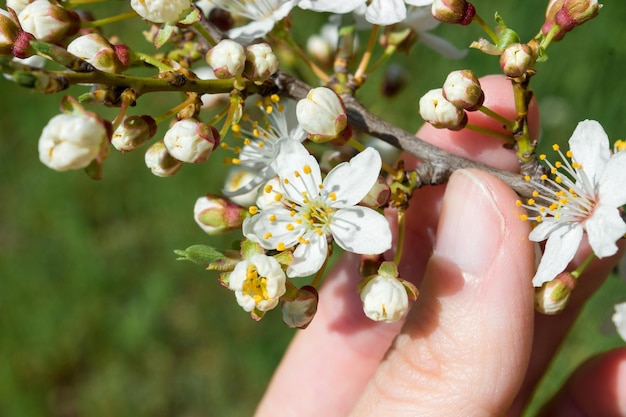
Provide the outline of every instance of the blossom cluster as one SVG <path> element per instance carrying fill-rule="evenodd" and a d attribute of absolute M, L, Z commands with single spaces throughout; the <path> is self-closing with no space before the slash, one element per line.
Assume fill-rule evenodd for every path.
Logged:
<path fill-rule="evenodd" d="M 471 69 L 451 71 L 440 88 L 429 90 L 414 106 L 424 120 L 435 127 L 453 130 L 478 129 L 468 122 L 468 112 L 481 112 L 499 122 L 508 134 L 491 132 L 518 156 L 522 172 L 518 180 L 534 190 L 531 196 L 521 196 L 517 204 L 526 210 L 521 220 L 534 222 L 529 241 L 545 243 L 532 284 L 537 287 L 537 309 L 550 314 L 562 310 L 588 262 L 574 271 L 567 270 L 586 234 L 594 258 L 614 256 L 626 231 L 622 205 L 626 204 L 626 153 L 618 143 L 611 149 L 609 139 L 598 121 L 583 120 L 573 133 L 565 153 L 555 146 L 558 162 L 542 154 L 535 157 L 537 142 L 528 132 L 528 111 L 537 64 L 546 60 L 548 45 L 597 15 L 601 6 L 594 0 L 551 0 L 538 34 L 526 43 L 496 15 L 496 29 L 487 28 L 473 4 L 463 0 L 129 0 L 129 12 L 98 21 L 79 7 L 54 0 L 9 0 L 0 15 L 0 58 L 8 79 L 45 92 L 59 92 L 71 85 L 91 85 L 91 90 L 77 98 L 63 97 L 61 111 L 46 124 L 39 139 L 39 158 L 46 166 L 58 171 L 81 169 L 99 179 L 111 148 L 124 154 L 145 147 L 144 163 L 156 177 L 174 176 L 185 164 L 203 164 L 221 154 L 227 175 L 220 194 L 208 193 L 197 199 L 193 212 L 196 223 L 208 236 L 239 231 L 240 251 L 193 247 L 178 254 L 220 272 L 220 282 L 234 293 L 238 304 L 256 320 L 279 306 L 287 326 L 306 328 L 316 312 L 319 286 L 334 249 L 361 255 L 361 281 L 354 283 L 367 317 L 384 323 L 402 319 L 419 290 L 397 272 L 404 244 L 404 215 L 416 188 L 445 181 L 456 167 L 443 166 L 450 162 L 415 151 L 421 165 L 413 171 L 382 157 L 382 143 L 367 137 L 365 132 L 400 147 L 411 148 L 393 132 L 375 130 L 375 116 L 360 108 L 356 93 L 374 70 L 386 65 L 395 52 L 408 52 L 418 40 L 449 59 L 459 59 L 468 52 L 429 32 L 442 23 L 465 25 L 475 22 L 489 35 L 470 44 L 480 52 L 496 56 L 502 72 L 515 88 L 516 117 L 510 120 L 487 108 L 479 79 Z M 139 16 L 152 50 L 146 54 L 105 33 L 103 25 Z M 304 13 L 326 13 L 329 21 L 301 48 L 291 34 L 293 13 L 297 7 Z M 177 93 L 177 103 L 158 116 L 133 112 L 142 98 L 153 92 Z M 388 70 L 383 80 L 385 94 L 391 96 L 403 88 L 402 72 Z M 86 108 L 94 103 L 120 109 L 112 120 L 107 120 Z M 313 88 L 303 82 L 286 82 L 286 70 L 315 76 Z M 623 330 L 623 307 L 616 308 L 615 321 Z M 301 284 L 304 277 L 312 277 L 312 284 Z"/>

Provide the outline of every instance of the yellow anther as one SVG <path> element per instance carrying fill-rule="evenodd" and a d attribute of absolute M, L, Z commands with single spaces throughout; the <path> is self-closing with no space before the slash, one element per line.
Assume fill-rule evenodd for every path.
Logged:
<path fill-rule="evenodd" d="M 535 190 L 534 192 L 533 190 L 532 196 L 536 198 L 537 197 L 539 196 L 539 192 Z"/>
<path fill-rule="evenodd" d="M 285 179 L 284 177 L 283 182 L 285 185 L 289 184 L 289 181 L 286 177 Z"/>
<path fill-rule="evenodd" d="M 278 109 L 278 110 L 280 113 L 284 112 L 285 108 L 286 107 L 282 104 L 279 104 Z"/>
<path fill-rule="evenodd" d="M 335 192 L 331 192 L 330 194 L 329 192 L 329 197 L 332 201 L 336 201 L 336 194 Z"/>
<path fill-rule="evenodd" d="M 310 241 L 306 239 L 305 239 L 301 236 L 298 237 L 298 242 L 301 244 L 310 244 Z"/>
<path fill-rule="evenodd" d="M 301 177 L 300 176 L 300 175 L 299 171 L 295 170 L 297 171 L 294 171 L 294 176 L 297 178 Z"/>
<path fill-rule="evenodd" d="M 526 221 L 528 220 L 528 216 L 526 214 L 522 214 L 521 216 L 520 214 L 520 218 L 522 221 Z"/>
<path fill-rule="evenodd" d="M 554 165 L 557 169 L 560 168 L 561 168 L 562 164 L 560 161 L 556 161 Z"/>
<path fill-rule="evenodd" d="M 576 169 L 582 169 L 582 164 L 575 162 L 573 162 L 572 165 L 573 168 Z"/>
<path fill-rule="evenodd" d="M 284 251 L 285 249 L 285 244 L 282 242 L 278 242 L 278 243 L 276 247 L 277 250 L 280 251 Z"/>
<path fill-rule="evenodd" d="M 256 206 L 250 206 L 248 210 L 250 214 L 255 215 L 257 212 L 258 214 L 258 207 Z"/>
<path fill-rule="evenodd" d="M 241 153 L 242 149 L 242 148 L 238 146 L 234 148 L 233 152 L 237 154 Z"/>
<path fill-rule="evenodd" d="M 544 174 L 540 176 L 540 180 L 542 181 L 546 181 L 548 178 L 548 176 Z"/>
<path fill-rule="evenodd" d="M 275 214 L 271 214 L 268 218 L 269 221 L 274 222 L 275 222 L 277 218 Z"/>
<path fill-rule="evenodd" d="M 299 218 L 295 220 L 296 224 L 302 224 L 302 219 Z"/>
<path fill-rule="evenodd" d="M 556 177 L 555 180 L 555 182 L 559 184 L 563 182 L 561 181 L 563 181 L 561 177 Z"/>
<path fill-rule="evenodd" d="M 539 157 L 539 159 L 543 161 L 544 160 L 546 159 L 546 155 L 544 154 L 540 154 Z"/>
<path fill-rule="evenodd" d="M 309 165 L 305 165 L 303 168 L 304 173 L 307 174 L 311 174 L 312 171 L 310 166 Z"/>
<path fill-rule="evenodd" d="M 573 156 L 573 154 L 571 150 L 568 150 L 566 153 L 566 155 L 568 158 L 572 158 Z"/>
<path fill-rule="evenodd" d="M 265 111 L 268 115 L 272 113 L 274 108 L 271 106 L 267 106 L 265 109 Z"/>
<path fill-rule="evenodd" d="M 266 240 L 272 237 L 272 233 L 268 232 L 264 234 L 263 239 Z"/>
<path fill-rule="evenodd" d="M 554 151 L 558 151 L 560 148 L 558 144 L 554 144 L 552 147 L 552 148 Z"/>
<path fill-rule="evenodd" d="M 277 94 L 273 94 L 269 97 L 272 102 L 277 103 L 280 101 L 280 96 Z"/>
<path fill-rule="evenodd" d="M 543 217 L 541 216 L 536 216 L 535 220 L 537 223 L 541 223 L 543 221 Z"/>
<path fill-rule="evenodd" d="M 258 129 L 256 128 L 254 128 L 252 132 L 253 136 L 258 137 L 260 136 L 260 133 Z"/>
<path fill-rule="evenodd" d="M 231 126 L 231 130 L 235 133 L 237 133 L 241 131 L 241 128 L 239 124 L 234 124 Z"/>
<path fill-rule="evenodd" d="M 293 231 L 294 229 L 294 225 L 290 223 L 289 222 L 286 226 L 286 229 L 290 231 Z"/>
<path fill-rule="evenodd" d="M 228 150 L 229 149 L 229 145 L 227 143 L 223 142 L 221 144 L 220 142 L 220 147 L 225 150 Z"/>
<path fill-rule="evenodd" d="M 280 193 L 276 193 L 274 198 L 276 202 L 277 201 L 281 201 L 282 199 L 282 194 Z"/>
<path fill-rule="evenodd" d="M 244 139 L 243 143 L 245 144 L 243 145 L 250 145 L 251 141 L 249 138 L 245 138 L 247 139 Z"/>
<path fill-rule="evenodd" d="M 515 204 L 517 207 L 521 207 L 522 205 L 522 204 L 521 200 L 516 200 Z"/>
<path fill-rule="evenodd" d="M 240 159 L 238 158 L 231 158 L 231 163 L 236 165 L 241 163 Z"/>
<path fill-rule="evenodd" d="M 528 182 L 531 181 L 531 177 L 529 175 L 525 175 L 524 178 L 524 180 Z"/>
<path fill-rule="evenodd" d="M 535 200 L 531 198 L 532 199 L 528 199 L 527 204 L 531 206 L 535 204 Z"/>
<path fill-rule="evenodd" d="M 264 147 L 265 143 L 262 141 L 260 141 L 257 143 L 258 147 Z"/>
<path fill-rule="evenodd" d="M 271 184 L 267 184 L 264 188 L 264 192 L 268 193 L 272 192 L 273 188 Z"/>
<path fill-rule="evenodd" d="M 315 227 L 315 232 L 320 236 L 324 235 L 323 234 L 323 232 L 321 228 L 317 227 L 316 229 Z"/>

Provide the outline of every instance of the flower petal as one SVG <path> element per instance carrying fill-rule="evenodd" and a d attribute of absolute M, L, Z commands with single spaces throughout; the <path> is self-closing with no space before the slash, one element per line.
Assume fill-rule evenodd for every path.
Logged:
<path fill-rule="evenodd" d="M 580 244 L 583 234 L 583 230 L 582 226 L 576 225 L 573 227 L 557 229 L 551 234 L 546 243 L 545 249 L 536 273 L 532 281 L 534 287 L 540 287 L 545 283 L 554 279 L 559 273 L 563 272 L 569 263 L 573 258 Z"/>
<path fill-rule="evenodd" d="M 609 160 L 603 173 L 598 185 L 598 199 L 603 206 L 618 207 L 626 204 L 626 151 L 622 151 L 613 155 Z"/>
<path fill-rule="evenodd" d="M 380 25 L 389 25 L 403 21 L 406 17 L 406 6 L 403 0 L 372 0 L 366 10 L 365 17 L 368 22 Z"/>
<path fill-rule="evenodd" d="M 322 193 L 326 195 L 332 192 L 336 195 L 336 199 L 332 204 L 333 207 L 338 208 L 353 206 L 363 199 L 371 189 L 377 180 L 382 165 L 382 161 L 379 153 L 374 148 L 366 148 L 365 150 L 354 157 L 348 162 L 341 163 L 329 172 L 324 181 Z"/>
<path fill-rule="evenodd" d="M 242 226 L 242 230 L 245 237 L 259 244 L 265 249 L 276 249 L 282 244 L 286 248 L 294 246 L 298 242 L 298 237 L 304 233 L 304 227 L 294 222 L 294 218 L 289 215 L 289 211 L 281 207 L 264 210 L 250 218 L 245 219 Z"/>
<path fill-rule="evenodd" d="M 301 206 L 318 196 L 319 192 L 319 186 L 322 182 L 321 177 L 321 172 L 317 161 L 300 142 L 292 140 L 284 140 L 279 142 L 278 154 L 276 158 L 276 169 L 283 188 L 289 199 Z"/>
<path fill-rule="evenodd" d="M 288 267 L 286 272 L 289 277 L 299 277 L 308 276 L 318 272 L 323 265 L 328 253 L 328 243 L 325 235 L 319 235 L 314 232 L 303 237 L 310 242 L 305 244 L 300 243 L 294 252 L 294 259 Z"/>
<path fill-rule="evenodd" d="M 626 233 L 626 225 L 620 216 L 619 211 L 615 208 L 601 205 L 596 207 L 592 216 L 586 221 L 584 225 L 587 232 L 590 245 L 598 258 L 610 256 L 616 253 L 618 249 L 616 242 L 619 239 Z"/>
<path fill-rule="evenodd" d="M 609 140 L 607 135 L 601 125 L 597 121 L 591 120 L 587 120 L 579 122 L 569 141 L 570 150 L 572 151 L 574 160 L 583 166 L 583 170 L 591 182 L 595 185 L 602 174 L 610 157 Z"/>
<path fill-rule="evenodd" d="M 554 218 L 547 218 L 546 220 L 539 224 L 534 227 L 529 235 L 529 240 L 536 242 L 540 242 L 547 239 L 551 233 L 552 233 L 557 229 L 563 227 L 569 228 L 568 224 L 558 221 L 550 221 Z"/>
<path fill-rule="evenodd" d="M 334 0 L 301 0 L 298 4 L 299 7 L 303 9 L 308 9 L 320 12 L 330 12 L 340 14 L 349 13 L 365 2 L 365 0 L 344 0 L 340 1 Z"/>
<path fill-rule="evenodd" d="M 364 207 L 357 206 L 340 209 L 334 215 L 330 225 L 330 230 L 335 240 L 340 247 L 348 251 L 359 254 L 380 254 L 391 248 L 391 231 L 388 223 L 385 217 L 374 210 Z"/>

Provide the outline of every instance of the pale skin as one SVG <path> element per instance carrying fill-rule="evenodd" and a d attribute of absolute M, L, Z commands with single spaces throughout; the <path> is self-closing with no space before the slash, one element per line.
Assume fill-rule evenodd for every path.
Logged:
<path fill-rule="evenodd" d="M 615 265 L 620 255 L 595 261 L 583 275 L 566 310 L 555 317 L 534 313 L 532 278 L 535 266 L 535 247 L 527 239 L 531 224 L 520 221 L 515 194 L 507 185 L 488 174 L 473 169 L 455 172 L 446 186 L 423 188 L 414 195 L 408 214 L 407 242 L 400 269 L 402 278 L 414 281 L 422 292 L 403 321 L 392 324 L 374 323 L 365 317 L 355 287 L 359 279 L 356 256 L 343 256 L 321 289 L 319 309 L 311 325 L 296 335 L 274 376 L 256 412 L 257 417 L 422 416 L 519 416 L 558 346 L 586 300 L 601 284 Z M 626 348 L 618 348 L 593 359 L 578 369 L 541 415 L 548 417 L 626 417 Z M 498 140 L 473 133 L 438 130 L 426 125 L 417 135 L 436 145 L 466 157 L 501 168 L 515 170 L 516 161 L 513 153 L 502 148 Z M 509 117 L 514 114 L 509 82 L 500 76 L 481 79 L 489 107 Z M 472 113 L 469 122 L 494 128 L 498 124 L 478 113 Z M 590 253 L 584 244 L 569 268 L 573 269 Z M 531 120 L 537 126 L 538 115 L 532 114 Z"/>

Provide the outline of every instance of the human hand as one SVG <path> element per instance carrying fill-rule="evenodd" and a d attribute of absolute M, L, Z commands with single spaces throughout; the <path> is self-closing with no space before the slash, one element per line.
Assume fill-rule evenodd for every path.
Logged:
<path fill-rule="evenodd" d="M 359 279 L 354 260 L 348 256 L 339 261 L 322 289 L 318 311 L 311 325 L 297 334 L 275 375 L 257 411 L 259 417 L 310 416 L 519 416 L 553 355 L 586 300 L 602 283 L 620 256 L 595 261 L 584 273 L 565 312 L 555 316 L 536 314 L 533 307 L 534 290 L 531 283 L 535 267 L 534 245 L 528 239 L 529 223 L 520 221 L 514 192 L 501 181 L 481 171 L 458 170 L 445 187 L 426 187 L 415 193 L 408 212 L 407 239 L 399 276 L 414 282 L 420 289 L 420 295 L 403 322 L 388 324 L 371 322 L 364 315 L 355 287 Z M 626 384 L 626 349 L 621 348 L 595 359 L 578 370 L 544 412 L 545 416 L 626 416 L 626 402 L 619 392 Z M 516 169 L 516 157 L 496 140 L 471 132 L 452 132 L 425 126 L 418 136 L 455 153 L 505 169 Z M 504 115 L 511 116 L 513 103 L 509 82 L 500 77 L 488 77 L 481 80 L 487 98 L 486 105 Z M 479 113 L 471 113 L 470 123 L 495 128 L 494 122 Z M 572 267 L 584 260 L 590 251 L 583 246 L 573 262 Z"/>

